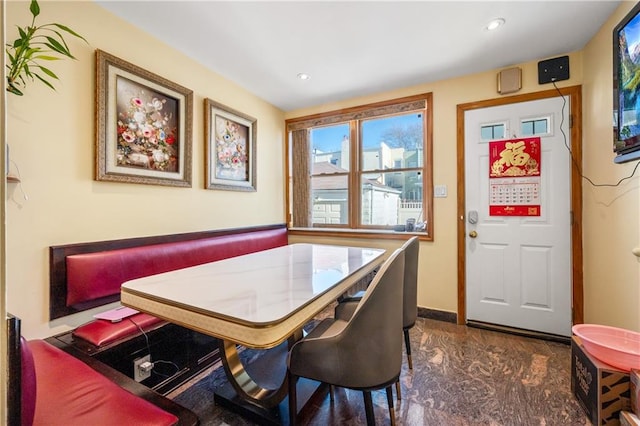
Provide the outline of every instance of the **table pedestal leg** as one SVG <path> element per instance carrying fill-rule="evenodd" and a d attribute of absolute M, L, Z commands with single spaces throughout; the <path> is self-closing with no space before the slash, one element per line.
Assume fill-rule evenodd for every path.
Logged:
<path fill-rule="evenodd" d="M 286 371 L 286 356 L 289 348 L 303 335 L 299 332 L 290 337 L 287 343 L 266 351 L 251 364 L 245 368 L 240 357 L 235 343 L 227 341 L 220 341 L 220 353 L 224 369 L 228 380 L 227 384 L 217 389 L 214 394 L 215 403 L 260 424 L 272 424 L 277 425 L 288 424 L 288 383 Z M 299 410 L 316 392 L 325 390 L 319 383 L 307 380 L 302 380 L 298 387 L 298 402 Z M 270 383 L 262 386 L 259 379 Z"/>
<path fill-rule="evenodd" d="M 222 340 L 220 344 L 220 352 L 223 365 L 229 382 L 233 387 L 238 396 L 262 407 L 269 408 L 276 406 L 283 400 L 287 393 L 287 374 L 283 375 L 281 383 L 277 388 L 272 389 L 260 386 L 251 376 L 240 359 L 237 349 L 237 345 L 233 342 Z M 288 342 L 288 348 L 295 342 L 293 335 Z"/>

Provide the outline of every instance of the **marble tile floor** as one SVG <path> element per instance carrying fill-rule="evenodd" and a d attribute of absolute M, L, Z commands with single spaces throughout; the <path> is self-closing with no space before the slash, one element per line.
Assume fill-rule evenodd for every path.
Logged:
<path fill-rule="evenodd" d="M 572 394 L 570 387 L 570 346 L 562 343 L 552 342 L 463 326 L 441 321 L 420 318 L 410 332 L 414 369 L 409 371 L 405 358 L 401 375 L 402 401 L 396 401 L 396 424 L 401 425 L 493 426 L 504 425 L 591 425 Z M 208 370 L 168 396 L 193 411 L 199 416 L 202 426 L 217 425 L 241 426 L 255 424 L 213 404 L 213 390 L 225 380 L 222 368 Z M 299 417 L 299 423 L 305 425 L 366 425 L 361 392 L 337 388 L 333 403 L 328 395 L 306 407 Z M 373 392 L 376 424 L 386 425 L 390 424 L 385 391 Z"/>

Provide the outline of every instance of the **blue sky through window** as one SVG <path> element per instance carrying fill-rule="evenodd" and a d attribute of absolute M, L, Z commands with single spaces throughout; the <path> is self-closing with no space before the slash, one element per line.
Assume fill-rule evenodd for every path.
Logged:
<path fill-rule="evenodd" d="M 386 129 L 392 128 L 396 126 L 403 127 L 413 126 L 422 122 L 422 114 L 416 113 L 409 114 L 382 118 L 374 119 L 363 121 L 363 135 L 365 143 L 365 148 L 377 147 L 382 140 L 382 135 Z M 340 124 L 331 126 L 315 128 L 312 131 L 312 147 L 323 152 L 332 152 L 340 150 L 343 138 L 349 136 L 349 124 Z"/>

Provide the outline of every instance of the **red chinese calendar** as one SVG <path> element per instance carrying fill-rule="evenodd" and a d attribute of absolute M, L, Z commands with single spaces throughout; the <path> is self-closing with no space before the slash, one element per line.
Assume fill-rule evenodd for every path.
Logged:
<path fill-rule="evenodd" d="M 489 162 L 490 166 L 489 175 L 490 192 L 489 197 L 489 212 L 491 216 L 540 216 L 540 189 L 541 177 L 540 172 L 541 150 L 541 143 L 539 137 L 528 138 L 489 142 Z"/>

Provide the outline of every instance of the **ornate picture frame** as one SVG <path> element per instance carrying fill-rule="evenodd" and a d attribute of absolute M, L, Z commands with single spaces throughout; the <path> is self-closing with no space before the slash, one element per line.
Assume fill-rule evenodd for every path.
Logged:
<path fill-rule="evenodd" d="M 100 50 L 96 51 L 96 180 L 184 187 L 191 187 L 192 172 L 193 91 Z"/>
<path fill-rule="evenodd" d="M 205 184 L 206 189 L 212 189 L 238 191 L 257 191 L 256 159 L 257 119 L 207 98 L 204 102 L 205 118 L 205 147 L 206 169 Z"/>

